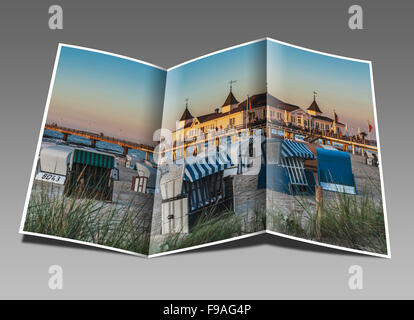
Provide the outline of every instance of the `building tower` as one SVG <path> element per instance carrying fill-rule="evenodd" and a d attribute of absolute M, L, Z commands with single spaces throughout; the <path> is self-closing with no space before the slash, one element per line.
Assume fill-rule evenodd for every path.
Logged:
<path fill-rule="evenodd" d="M 235 80 L 231 80 L 230 82 L 229 80 L 230 87 L 230 91 L 228 95 L 221 108 L 222 109 L 222 113 L 226 113 L 229 112 L 238 106 L 239 102 L 234 96 L 232 92 L 232 84 L 238 82 Z"/>
<path fill-rule="evenodd" d="M 317 94 L 314 90 L 313 100 L 312 104 L 308 107 L 307 112 L 310 115 L 314 116 L 318 116 L 322 114 L 322 112 L 319 107 L 316 101 L 316 94 Z"/>
<path fill-rule="evenodd" d="M 188 97 L 185 101 L 186 101 L 185 109 L 179 121 L 176 122 L 176 140 L 184 140 L 184 128 L 191 124 L 194 118 L 190 112 L 188 108 L 188 99 L 189 101 Z"/>

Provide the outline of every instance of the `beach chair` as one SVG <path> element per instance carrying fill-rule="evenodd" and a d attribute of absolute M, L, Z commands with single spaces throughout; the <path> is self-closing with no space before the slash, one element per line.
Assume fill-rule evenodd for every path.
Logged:
<path fill-rule="evenodd" d="M 117 161 L 114 155 L 108 153 L 100 152 L 94 150 L 74 148 L 73 151 L 70 163 L 70 167 L 66 174 L 65 187 L 64 191 L 68 196 L 72 196 L 80 198 L 90 198 L 107 201 L 112 201 L 114 181 L 119 179 L 119 171 L 117 167 Z"/>
<path fill-rule="evenodd" d="M 323 149 L 324 148 L 317 148 L 318 173 L 319 185 L 324 189 L 322 190 L 352 194 L 357 194 L 357 189 L 354 176 L 352 170 L 351 158 L 349 153 L 343 151 Z"/>
<path fill-rule="evenodd" d="M 73 148 L 65 146 L 57 146 L 49 146 L 41 148 L 39 156 L 39 169 L 35 177 L 36 180 L 58 184 L 64 185 L 67 173 L 70 168 Z"/>
<path fill-rule="evenodd" d="M 162 212 L 162 234 L 175 233 L 190 233 L 201 217 L 204 217 L 207 212 L 212 215 L 216 215 L 230 210 L 234 207 L 233 190 L 233 179 L 231 175 L 225 176 L 225 170 L 233 167 L 230 157 L 226 156 L 218 155 L 217 160 L 212 162 L 210 157 L 187 157 L 184 164 L 179 165 L 171 164 L 168 165 L 168 171 L 163 174 L 160 179 L 160 188 L 162 200 L 161 210 Z"/>
<path fill-rule="evenodd" d="M 131 190 L 142 193 L 155 193 L 155 187 L 157 171 L 150 163 L 143 161 L 145 162 L 138 162 L 137 161 L 135 165 L 138 173 L 138 175 L 132 178 Z"/>
<path fill-rule="evenodd" d="M 309 149 L 305 143 L 296 142 L 288 140 L 284 140 L 277 138 L 269 138 L 262 144 L 263 154 L 261 168 L 258 177 L 258 189 L 268 189 L 293 195 L 299 194 L 304 195 L 309 195 L 314 193 L 315 187 L 315 180 L 313 172 L 305 165 L 305 161 L 314 160 L 315 156 Z"/>
<path fill-rule="evenodd" d="M 378 159 L 375 153 L 368 151 L 366 151 L 365 156 L 365 160 L 367 165 L 378 167 Z"/>

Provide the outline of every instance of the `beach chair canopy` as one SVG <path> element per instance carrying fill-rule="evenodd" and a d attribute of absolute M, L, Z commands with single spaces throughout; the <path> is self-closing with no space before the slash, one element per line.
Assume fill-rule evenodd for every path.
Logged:
<path fill-rule="evenodd" d="M 349 153 L 341 151 L 336 151 L 319 148 L 317 149 L 318 169 L 318 176 L 320 185 L 327 190 L 344 192 L 349 193 L 356 193 L 355 182 L 352 171 L 351 160 Z"/>
<path fill-rule="evenodd" d="M 202 178 L 216 173 L 224 170 L 233 166 L 234 165 L 231 159 L 227 153 L 222 152 L 220 153 L 209 154 L 205 156 L 201 155 L 197 156 L 193 156 L 185 158 L 184 176 L 184 180 L 188 181 L 193 182 Z"/>
<path fill-rule="evenodd" d="M 305 144 L 292 141 L 288 140 L 284 140 L 282 143 L 281 148 L 281 156 L 284 157 L 297 157 L 299 158 L 312 160 L 316 159 L 315 155 L 313 154 Z"/>
<path fill-rule="evenodd" d="M 74 149 L 73 162 L 74 164 L 78 163 L 82 164 L 109 169 L 113 169 L 115 166 L 115 157 L 110 154 L 83 149 Z"/>
<path fill-rule="evenodd" d="M 51 146 L 42 148 L 40 152 L 40 171 L 45 172 L 66 176 L 67 167 L 70 162 L 71 155 L 73 151 L 73 148 L 59 145 Z"/>

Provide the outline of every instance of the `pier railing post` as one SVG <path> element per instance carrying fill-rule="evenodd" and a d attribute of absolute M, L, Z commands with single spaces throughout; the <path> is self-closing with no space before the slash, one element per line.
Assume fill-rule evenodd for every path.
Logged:
<path fill-rule="evenodd" d="M 123 147 L 123 154 L 125 157 L 128 153 L 128 147 L 124 146 L 126 147 Z"/>

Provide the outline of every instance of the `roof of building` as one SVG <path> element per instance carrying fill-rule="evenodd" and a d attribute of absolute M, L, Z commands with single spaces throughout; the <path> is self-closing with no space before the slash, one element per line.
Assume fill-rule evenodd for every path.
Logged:
<path fill-rule="evenodd" d="M 315 99 L 315 97 L 312 103 L 308 108 L 307 110 L 314 111 L 319 113 L 323 113 L 322 112 L 319 107 Z"/>
<path fill-rule="evenodd" d="M 210 113 L 208 114 L 202 115 L 196 118 L 199 120 L 200 124 L 201 123 L 212 120 L 218 118 L 223 117 L 221 116 L 226 115 L 230 113 L 230 112 L 225 113 L 215 112 L 214 113 Z"/>
<path fill-rule="evenodd" d="M 289 112 L 300 109 L 298 106 L 286 103 L 267 93 L 260 93 L 262 94 L 257 94 L 250 97 L 252 109 L 268 105 L 273 106 L 282 110 L 286 110 Z M 246 110 L 247 99 L 240 103 L 234 108 L 228 112 L 223 113 L 221 112 L 215 112 L 198 116 L 196 117 L 200 123 L 202 123 L 235 113 L 240 112 Z M 191 127 L 191 123 L 187 123 L 184 128 Z M 230 91 L 229 97 L 225 101 L 229 100 L 230 94 L 235 99 Z M 190 117 L 189 120 L 193 118 L 190 113 Z M 184 114 L 181 120 L 183 120 Z"/>
<path fill-rule="evenodd" d="M 325 116 L 317 115 L 313 116 L 313 115 L 310 117 L 324 121 L 330 122 L 334 122 L 334 120 L 330 118 Z M 343 123 L 337 122 L 337 125 L 344 125 Z"/>
<path fill-rule="evenodd" d="M 299 106 L 293 105 L 280 100 L 272 95 L 268 93 L 260 93 L 250 97 L 252 109 L 268 105 L 276 108 L 290 112 L 302 109 Z M 247 99 L 239 103 L 231 92 L 230 92 L 223 106 L 231 104 L 238 104 L 237 106 L 228 112 L 223 113 L 221 112 L 215 112 L 198 116 L 195 118 L 201 123 L 202 123 L 216 119 L 231 114 L 247 110 L 246 109 L 247 103 Z M 187 120 L 195 119 L 186 106 L 186 108 L 180 120 L 180 121 Z M 328 117 L 320 115 L 312 115 L 312 118 L 318 119 L 324 121 L 333 122 L 334 120 Z M 322 113 L 317 104 L 315 100 L 307 110 L 313 110 Z M 193 122 L 187 122 L 184 127 L 187 128 L 191 126 Z M 337 122 L 338 125 L 344 125 L 343 123 Z"/>
<path fill-rule="evenodd" d="M 271 106 L 290 112 L 300 109 L 300 107 L 295 105 L 284 102 L 269 94 L 267 96 L 267 103 L 270 107 Z"/>
<path fill-rule="evenodd" d="M 203 123 L 212 120 L 235 113 L 239 112 L 244 110 L 240 104 L 239 105 L 228 112 L 223 112 L 225 113 L 219 112 L 215 112 L 207 114 L 202 115 L 195 118 L 201 123 Z M 184 128 L 187 128 L 191 126 L 192 124 L 192 122 L 188 122 L 190 123 L 185 124 Z"/>
<path fill-rule="evenodd" d="M 226 99 L 222 106 L 225 106 L 234 104 L 238 104 L 239 102 L 234 96 L 231 90 L 229 93 L 229 94 Z"/>
<path fill-rule="evenodd" d="M 267 93 L 262 93 L 260 94 L 254 95 L 250 97 L 251 102 L 252 106 L 252 110 L 254 108 L 261 107 L 267 105 L 281 109 L 281 110 L 285 110 L 289 112 L 300 109 L 298 106 L 286 103 L 278 99 L 272 95 Z M 241 105 L 243 110 L 246 108 L 247 100 L 247 99 L 240 103 L 240 107 Z"/>
<path fill-rule="evenodd" d="M 180 120 L 181 121 L 193 119 L 193 117 L 189 110 L 188 109 L 187 105 L 186 108 L 181 117 Z"/>

